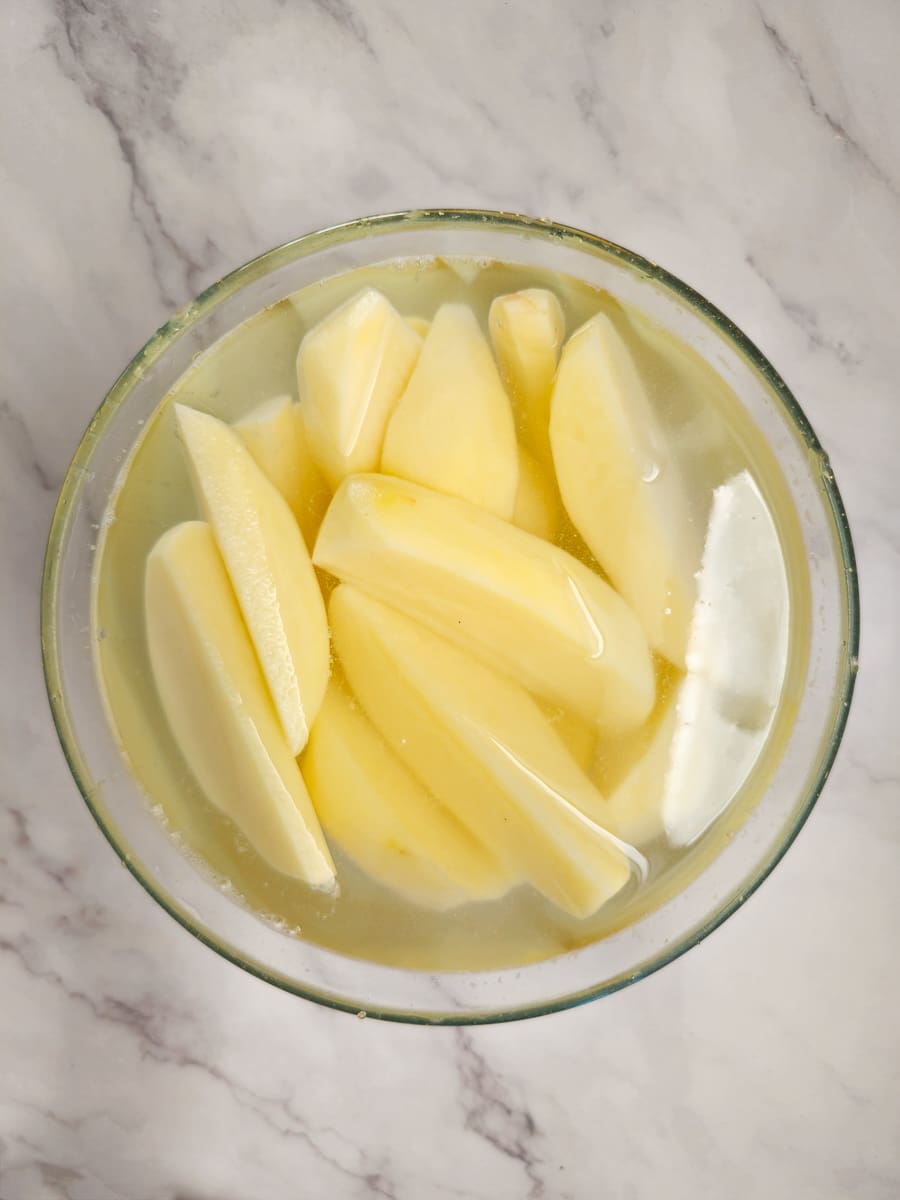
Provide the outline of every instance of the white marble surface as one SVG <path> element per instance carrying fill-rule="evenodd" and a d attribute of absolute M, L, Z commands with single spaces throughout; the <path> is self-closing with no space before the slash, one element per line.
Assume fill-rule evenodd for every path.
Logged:
<path fill-rule="evenodd" d="M 279 1200 L 283 1197 L 439 1197 L 892 1199 L 900 1195 L 900 938 L 900 770 L 896 705 L 900 517 L 897 320 L 900 273 L 900 7 L 891 2 L 561 0 L 557 5 L 341 1 L 129 4 L 100 0 L 0 0 L 0 658 L 3 682 L 0 716 L 0 1188 L 1 1200 Z M 66 772 L 44 701 L 37 636 L 38 571 L 56 490 L 83 427 L 113 377 L 163 316 L 226 270 L 284 238 L 360 213 L 433 203 L 517 208 L 594 229 L 670 266 L 726 310 L 780 366 L 831 451 L 858 542 L 865 628 L 856 706 L 833 779 L 797 845 L 759 894 L 712 939 L 646 983 L 579 1011 L 513 1026 L 462 1032 L 396 1027 L 320 1011 L 249 978 L 195 943 L 142 893 L 104 844 Z"/>

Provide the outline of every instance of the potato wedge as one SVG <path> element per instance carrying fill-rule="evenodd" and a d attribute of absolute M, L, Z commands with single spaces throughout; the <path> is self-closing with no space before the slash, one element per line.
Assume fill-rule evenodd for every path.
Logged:
<path fill-rule="evenodd" d="M 584 816 L 583 810 L 603 803 L 526 691 L 395 610 L 345 584 L 331 596 L 330 613 L 336 649 L 354 693 L 391 748 L 419 779 L 516 876 L 523 877 L 551 901 L 576 916 L 588 916 L 619 892 L 642 863 L 641 857 Z"/>
<path fill-rule="evenodd" d="M 194 521 L 176 526 L 163 535 L 148 556 L 145 581 L 146 627 L 151 664 L 161 703 L 172 731 L 188 765 L 209 800 L 231 818 L 258 853 L 277 870 L 328 891 L 335 888 L 335 867 L 297 765 L 287 744 L 262 675 L 223 562 L 208 524 Z"/>
<path fill-rule="evenodd" d="M 311 450 L 332 489 L 349 473 L 378 469 L 387 422 L 406 386 L 422 346 L 422 339 L 381 293 L 368 288 L 339 307 L 304 336 L 297 355 L 298 396 Z"/>
<path fill-rule="evenodd" d="M 494 898 L 503 894 L 513 883 L 510 873 L 421 785 L 392 752 L 341 681 L 332 679 L 302 761 L 302 771 L 317 813 L 327 833 L 370 876 L 412 902 L 431 909 L 444 910 L 472 900 Z"/>
<path fill-rule="evenodd" d="M 331 497 L 331 492 L 312 455 L 299 405 L 292 403 L 289 395 L 280 395 L 262 403 L 234 424 L 234 428 L 262 471 L 284 497 L 299 523 L 307 548 L 312 549 L 322 519 Z"/>
<path fill-rule="evenodd" d="M 508 520 L 513 517 L 518 483 L 518 453 L 512 411 L 489 348 L 471 308 L 463 304 L 444 304 L 435 315 L 416 367 L 388 425 L 381 461 L 381 471 L 469 500 Z"/>
<path fill-rule="evenodd" d="M 607 315 L 597 314 L 570 338 L 562 353 L 551 403 L 550 438 L 558 483 L 565 510 L 604 571 L 641 620 L 651 646 L 677 666 L 682 668 L 695 593 L 693 575 L 700 563 L 699 539 L 690 533 L 693 528 L 684 490 L 628 349 Z"/>
<path fill-rule="evenodd" d="M 565 333 L 565 318 L 559 300 L 553 292 L 540 288 L 532 288 L 496 297 L 490 308 L 489 327 L 492 344 L 503 378 L 513 402 L 517 426 L 526 445 L 542 464 L 550 465 L 549 422 L 550 404 L 554 378 Z"/>
<path fill-rule="evenodd" d="M 298 755 L 307 742 L 308 732 L 323 698 L 330 670 L 329 636 L 323 600 L 312 564 L 297 523 L 284 498 L 260 470 L 236 432 L 213 416 L 176 404 L 177 426 L 187 454 L 195 492 L 203 513 L 212 528 L 292 753 Z"/>
<path fill-rule="evenodd" d="M 549 701 L 572 710 L 607 733 L 623 733 L 643 723 L 654 705 L 655 685 L 651 655 L 639 623 L 624 601 L 605 581 L 567 553 L 470 504 L 392 477 L 372 475 L 348 478 L 336 494 L 323 523 L 313 556 L 316 565 L 401 609 Z"/>

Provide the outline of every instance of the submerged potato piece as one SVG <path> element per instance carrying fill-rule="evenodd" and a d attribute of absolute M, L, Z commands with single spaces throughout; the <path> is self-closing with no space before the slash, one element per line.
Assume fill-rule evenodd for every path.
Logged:
<path fill-rule="evenodd" d="M 767 740 L 783 688 L 789 652 L 790 596 L 785 560 L 773 518 L 753 478 L 744 470 L 715 489 L 698 584 L 698 597 L 686 656 L 688 672 L 677 699 L 678 721 L 663 808 L 665 831 L 674 845 L 686 845 L 698 838 L 740 790 Z"/>
<path fill-rule="evenodd" d="M 507 520 L 513 518 L 518 482 L 518 453 L 512 411 L 487 342 L 471 309 L 465 304 L 444 304 L 435 315 L 416 367 L 388 425 L 381 461 L 382 471 L 473 502 Z"/>
<path fill-rule="evenodd" d="M 695 592 L 693 575 L 699 564 L 699 546 L 695 544 L 686 497 L 631 355 L 609 318 L 599 313 L 573 334 L 562 352 L 551 403 L 550 438 L 561 499 L 574 525 L 610 579 L 640 618 L 652 647 L 676 665 L 682 668 Z"/>
<path fill-rule="evenodd" d="M 421 906 L 441 910 L 475 899 L 493 898 L 503 894 L 513 882 L 508 871 L 434 797 L 430 795 L 397 758 L 344 686 L 332 679 L 302 761 L 302 771 L 318 815 L 326 831 L 364 871 L 385 886 Z"/>
<path fill-rule="evenodd" d="M 297 355 L 298 395 L 310 445 L 321 469 L 333 489 L 347 474 L 378 469 L 387 422 L 409 379 L 422 345 L 421 337 L 380 292 L 368 288 L 339 307 L 304 336 Z"/>
<path fill-rule="evenodd" d="M 329 639 L 324 604 L 312 564 L 297 523 L 282 496 L 259 469 L 237 433 L 216 418 L 181 405 L 175 405 L 177 424 L 186 451 L 195 492 L 202 511 L 213 531 L 290 748 L 295 755 L 303 749 L 326 688 L 330 667 Z"/>
<path fill-rule="evenodd" d="M 249 842 L 275 869 L 323 889 L 335 888 L 334 865 L 294 757 L 288 746 L 271 701 L 222 560 L 208 524 L 188 521 L 166 532 L 148 556 L 145 581 L 146 625 L 150 662 L 163 709 L 186 762 L 209 800 L 235 822 Z"/>
<path fill-rule="evenodd" d="M 307 547 L 311 549 L 331 496 L 331 492 L 312 455 L 299 405 L 293 404 L 289 395 L 280 395 L 263 402 L 235 423 L 234 427 L 259 467 L 286 500 L 301 528 Z"/>
<path fill-rule="evenodd" d="M 350 477 L 339 489 L 324 520 L 314 552 L 316 565 L 406 612 L 544 698 L 572 710 L 609 733 L 623 732 L 642 724 L 654 705 L 655 684 L 651 656 L 640 624 L 623 600 L 605 581 L 567 553 L 466 502 L 384 475 Z"/>
<path fill-rule="evenodd" d="M 489 316 L 489 328 L 493 347 L 502 376 L 512 398 L 518 427 L 527 445 L 543 464 L 550 463 L 549 426 L 550 404 L 554 377 L 565 332 L 565 320 L 560 302 L 553 292 L 538 287 L 496 297 L 492 304 Z"/>
<path fill-rule="evenodd" d="M 519 481 L 513 518 L 514 524 L 537 537 L 550 541 L 555 538 L 561 517 L 561 507 L 555 481 L 526 449 L 519 447 Z"/>
<path fill-rule="evenodd" d="M 421 781 L 515 875 L 528 881 L 548 899 L 576 917 L 590 915 L 617 893 L 643 863 L 639 855 L 610 836 L 579 811 L 602 803 L 584 773 L 579 769 L 528 693 L 407 617 L 350 586 L 344 584 L 331 595 L 330 612 L 337 653 L 356 696 L 393 751 Z"/>

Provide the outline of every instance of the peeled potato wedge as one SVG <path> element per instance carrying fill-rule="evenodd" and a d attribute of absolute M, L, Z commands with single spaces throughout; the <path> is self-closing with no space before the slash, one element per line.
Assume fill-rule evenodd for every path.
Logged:
<path fill-rule="evenodd" d="M 235 423 L 234 427 L 258 466 L 287 502 L 299 524 L 307 546 L 311 549 L 332 494 L 312 455 L 300 409 L 288 395 L 280 395 L 265 401 Z"/>
<path fill-rule="evenodd" d="M 698 838 L 740 790 L 765 744 L 780 698 L 788 662 L 790 593 L 784 558 L 772 515 L 753 477 L 745 469 L 715 489 L 698 582 L 698 597 L 686 656 L 688 671 L 678 699 L 678 722 L 663 808 L 665 831 L 674 845 L 686 845 Z"/>
<path fill-rule="evenodd" d="M 335 889 L 334 864 L 298 768 L 275 713 L 221 557 L 208 524 L 188 521 L 166 532 L 148 556 L 145 581 L 146 625 L 150 660 L 161 703 L 177 743 L 207 798 L 233 820 L 257 852 L 279 871 L 326 890 Z"/>
<path fill-rule="evenodd" d="M 560 494 L 568 515 L 607 575 L 641 620 L 651 646 L 678 667 L 683 667 L 695 590 L 693 576 L 699 564 L 700 548 L 690 531 L 693 527 L 683 488 L 630 353 L 609 318 L 601 312 L 570 337 L 562 352 L 551 402 L 550 439 Z"/>
<path fill-rule="evenodd" d="M 326 831 L 367 874 L 417 905 L 443 911 L 474 899 L 496 898 L 512 885 L 510 874 L 414 777 L 396 757 L 343 684 L 332 679 L 302 761 L 302 771 L 318 815 Z"/>
<path fill-rule="evenodd" d="M 552 902 L 575 916 L 590 915 L 617 893 L 642 864 L 641 857 L 586 818 L 580 810 L 603 803 L 526 692 L 408 618 L 346 584 L 331 596 L 330 611 L 336 650 L 355 695 L 393 751 L 421 781 L 516 876 L 524 878 Z"/>
<path fill-rule="evenodd" d="M 643 723 L 654 705 L 655 685 L 651 655 L 639 623 L 624 601 L 605 581 L 567 553 L 462 500 L 444 496 L 411 483 L 379 474 L 348 478 L 335 495 L 320 531 L 314 554 L 316 565 L 397 607 L 553 703 L 572 710 L 607 733 L 623 733 Z"/>
<path fill-rule="evenodd" d="M 338 308 L 304 336 L 297 355 L 298 394 L 310 447 L 330 486 L 334 489 L 347 474 L 378 468 L 387 423 L 410 377 L 422 345 L 421 337 L 380 292 L 368 288 Z"/>
<path fill-rule="evenodd" d="M 550 464 L 549 425 L 550 403 L 554 377 L 565 332 L 565 319 L 559 299 L 548 289 L 533 288 L 499 296 L 492 302 L 489 317 L 490 337 L 503 379 L 512 398 L 518 427 L 527 446 L 542 464 Z"/>
<path fill-rule="evenodd" d="M 465 304 L 446 304 L 437 310 L 415 368 L 388 426 L 381 461 L 381 471 L 424 485 L 443 493 L 464 498 L 509 521 L 513 516 L 518 485 L 518 451 L 511 407 L 487 343 L 472 310 Z"/>
<path fill-rule="evenodd" d="M 290 748 L 295 755 L 301 752 L 325 692 L 330 669 L 329 637 L 324 604 L 312 564 L 297 523 L 283 497 L 260 470 L 236 432 L 216 418 L 181 405 L 175 405 L 177 426 L 186 451 L 196 497 L 213 531 Z"/>

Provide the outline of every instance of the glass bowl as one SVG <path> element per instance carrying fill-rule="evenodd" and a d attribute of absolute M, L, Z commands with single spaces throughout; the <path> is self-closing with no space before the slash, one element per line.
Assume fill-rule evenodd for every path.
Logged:
<path fill-rule="evenodd" d="M 501 212 L 433 209 L 370 217 L 305 236 L 270 251 L 215 283 L 156 333 L 117 379 L 90 422 L 64 480 L 50 530 L 42 589 L 42 648 L 49 700 L 60 740 L 77 786 L 110 844 L 147 892 L 200 941 L 244 969 L 286 990 L 343 1011 L 417 1023 L 456 1024 L 512 1020 L 572 1007 L 629 985 L 677 958 L 712 932 L 750 896 L 780 860 L 798 833 L 824 785 L 845 727 L 856 671 L 859 627 L 858 593 L 850 531 L 829 462 L 799 405 L 774 368 L 740 330 L 704 298 L 660 267 L 600 237 L 549 222 Z M 306 285 L 353 268 L 396 259 L 454 254 L 511 261 L 570 274 L 607 290 L 640 309 L 703 355 L 724 378 L 759 427 L 777 459 L 799 519 L 809 578 L 810 643 L 806 684 L 781 755 L 760 801 L 729 832 L 718 853 L 688 856 L 679 892 L 631 925 L 585 948 L 526 966 L 489 972 L 432 973 L 388 967 L 339 955 L 273 929 L 215 887 L 183 854 L 154 814 L 130 774 L 105 714 L 92 648 L 91 603 L 98 530 L 113 488 L 147 418 L 194 358 L 248 317 Z"/>

